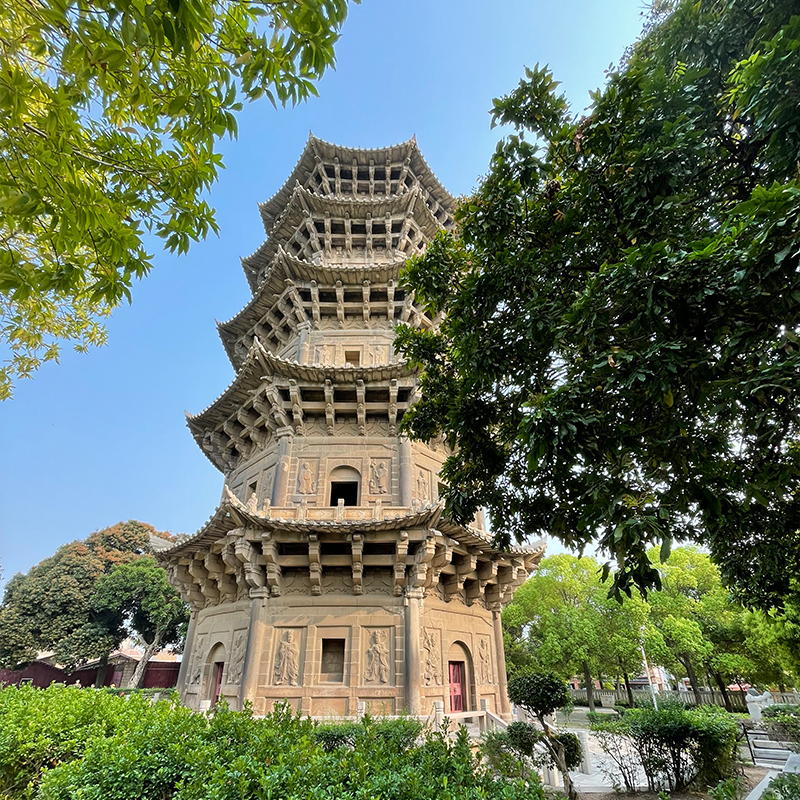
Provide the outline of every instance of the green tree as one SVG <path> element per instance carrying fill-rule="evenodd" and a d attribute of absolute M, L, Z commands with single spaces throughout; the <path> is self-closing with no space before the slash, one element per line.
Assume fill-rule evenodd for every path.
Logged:
<path fill-rule="evenodd" d="M 236 135 L 236 115 L 243 99 L 254 100 L 265 94 L 273 104 L 296 103 L 317 92 L 313 83 L 334 63 L 334 46 L 347 13 L 347 0 L 229 0 L 99 0 L 89 3 L 61 0 L 33 3 L 11 0 L 3 5 L 0 41 L 0 319 L 0 340 L 11 356 L 0 368 L 0 398 L 9 395 L 14 378 L 30 376 L 43 360 L 57 359 L 60 341 L 71 340 L 79 350 L 105 341 L 102 319 L 131 294 L 132 283 L 149 272 L 153 257 L 145 250 L 145 234 L 154 232 L 170 251 L 185 252 L 191 243 L 217 227 L 205 195 L 223 165 L 216 144 L 225 135 Z"/>
<path fill-rule="evenodd" d="M 568 764 L 566 748 L 559 735 L 545 719 L 569 704 L 570 700 L 565 682 L 552 674 L 540 673 L 538 674 L 522 674 L 514 677 L 508 684 L 508 694 L 511 701 L 525 710 L 538 721 L 544 734 L 542 739 L 552 759 L 562 774 L 564 785 L 570 800 L 578 800 L 579 796 L 569 774 L 570 765 L 574 768 L 575 764 Z"/>
<path fill-rule="evenodd" d="M 153 526 L 130 520 L 93 533 L 87 539 L 73 542 L 59 548 L 55 554 L 31 568 L 28 573 L 15 575 L 8 581 L 0 610 L 0 665 L 9 668 L 32 661 L 39 651 L 53 651 L 56 660 L 70 668 L 94 658 L 104 659 L 119 644 L 121 620 L 118 615 L 97 611 L 92 607 L 91 598 L 102 576 L 111 573 L 116 567 L 130 562 L 149 552 L 149 536 L 156 533 Z M 159 537 L 169 538 L 169 534 L 157 533 Z"/>
<path fill-rule="evenodd" d="M 515 671 L 524 671 L 530 668 L 545 672 L 551 672 L 566 680 L 577 674 L 583 675 L 590 710 L 594 710 L 593 677 L 600 679 L 603 674 L 624 676 L 627 686 L 630 672 L 638 672 L 641 666 L 640 648 L 643 627 L 647 618 L 647 606 L 638 597 L 623 606 L 607 596 L 607 591 L 600 581 L 601 566 L 591 557 L 578 558 L 567 553 L 545 558 L 536 573 L 516 592 L 513 600 L 503 612 L 509 663 Z"/>
<path fill-rule="evenodd" d="M 151 557 L 145 556 L 117 566 L 109 573 L 100 577 L 90 602 L 94 614 L 119 620 L 117 645 L 125 636 L 131 636 L 141 641 L 144 646 L 143 654 L 130 680 L 130 687 L 138 688 L 142 685 L 149 660 L 154 653 L 167 646 L 177 644 L 184 638 L 186 624 L 188 620 L 188 607 L 167 580 L 165 570 Z"/>
<path fill-rule="evenodd" d="M 396 345 L 410 362 L 421 367 L 421 400 L 403 420 L 406 431 L 426 441 L 441 431 L 453 450 L 442 471 L 447 511 L 458 522 L 468 522 L 480 505 L 489 509 L 500 544 L 547 532 L 577 551 L 594 542 L 617 563 L 612 592 L 658 586 L 660 574 L 646 553 L 654 543 L 668 550 L 672 538 L 706 544 L 729 584 L 755 606 L 780 609 L 800 566 L 800 270 L 800 182 L 798 174 L 797 76 L 800 72 L 800 16 L 790 0 L 677 0 L 671 14 L 650 28 L 594 98 L 587 116 L 573 119 L 548 69 L 530 68 L 516 90 L 493 104 L 492 121 L 518 129 L 500 143 L 476 195 L 461 205 L 455 234 L 443 233 L 404 274 L 416 297 L 445 318 L 437 331 L 401 329 Z"/>

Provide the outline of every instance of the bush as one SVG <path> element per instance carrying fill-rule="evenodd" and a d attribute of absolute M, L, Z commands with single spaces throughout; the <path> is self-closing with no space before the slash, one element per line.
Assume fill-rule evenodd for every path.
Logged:
<path fill-rule="evenodd" d="M 681 790 L 694 781 L 704 786 L 728 777 L 732 772 L 736 744 L 737 724 L 724 710 L 714 707 L 686 708 L 678 702 L 665 704 L 657 710 L 650 708 L 629 709 L 621 718 L 591 724 L 591 730 L 597 734 L 601 747 L 612 759 L 616 767 L 616 777 L 620 778 L 627 789 L 633 790 L 636 769 L 640 764 L 648 780 L 648 787 L 652 792 L 662 789 Z"/>
<path fill-rule="evenodd" d="M 800 797 L 800 774 L 785 773 L 778 776 L 771 781 L 766 791 L 762 796 L 762 800 L 798 800 Z"/>
<path fill-rule="evenodd" d="M 495 800 L 545 800 L 538 779 L 497 781 L 490 770 L 475 763 L 466 733 L 462 728 L 455 742 L 441 731 L 419 738 L 420 726 L 414 719 L 375 721 L 367 718 L 358 724 L 324 726 L 292 713 L 287 705 L 279 706 L 264 719 L 253 719 L 250 708 L 235 713 L 221 704 L 212 716 L 193 712 L 172 702 L 153 702 L 139 693 L 123 697 L 95 690 L 61 687 L 46 689 L 8 687 L 0 691 L 0 800 L 209 800 L 263 800 L 304 800 L 311 797 L 334 797 L 349 800 L 356 797 L 392 798 L 398 800 L 441 800 L 446 797 Z M 336 736 L 347 738 L 347 746 L 330 746 Z"/>
<path fill-rule="evenodd" d="M 762 716 L 766 728 L 776 739 L 786 741 L 795 751 L 800 752 L 800 704 L 774 704 L 763 709 Z"/>

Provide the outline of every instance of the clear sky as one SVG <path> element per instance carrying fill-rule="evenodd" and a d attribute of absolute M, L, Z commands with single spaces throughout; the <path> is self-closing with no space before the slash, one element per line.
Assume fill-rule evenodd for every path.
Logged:
<path fill-rule="evenodd" d="M 293 109 L 274 110 L 266 99 L 249 106 L 239 116 L 239 140 L 224 142 L 225 170 L 209 196 L 222 231 L 179 257 L 157 251 L 153 273 L 134 287 L 132 305 L 118 309 L 109 323 L 109 345 L 83 356 L 65 350 L 60 365 L 45 364 L 32 380 L 19 383 L 14 398 L 0 406 L 0 554 L 4 580 L 53 553 L 58 546 L 121 520 L 137 519 L 171 532 L 195 532 L 213 512 L 220 498 L 223 478 L 200 451 L 184 424 L 184 408 L 195 414 L 209 405 L 235 377 L 217 335 L 214 320 L 228 320 L 251 296 L 238 260 L 256 250 L 265 237 L 256 206 L 279 190 L 301 153 L 309 132 L 344 146 L 381 147 L 416 137 L 428 164 L 454 196 L 469 193 L 486 169 L 500 132 L 489 130 L 491 99 L 514 89 L 526 65 L 549 64 L 577 113 L 589 105 L 588 91 L 604 84 L 604 72 L 638 36 L 643 22 L 642 0 L 494 0 L 367 0 L 352 8 L 337 49 L 337 68 L 319 83 L 320 97 Z"/>

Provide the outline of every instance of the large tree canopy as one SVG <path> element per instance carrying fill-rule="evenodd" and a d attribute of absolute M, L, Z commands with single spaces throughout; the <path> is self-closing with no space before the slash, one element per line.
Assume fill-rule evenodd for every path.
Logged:
<path fill-rule="evenodd" d="M 662 545 L 665 556 L 674 538 L 708 545 L 727 582 L 752 604 L 779 608 L 800 568 L 800 428 L 798 416 L 800 381 L 800 115 L 800 16 L 791 0 L 679 0 L 668 17 L 653 24 L 594 98 L 587 116 L 573 119 L 548 70 L 533 68 L 512 94 L 494 102 L 493 121 L 518 128 L 499 145 L 477 195 L 462 205 L 455 234 L 442 234 L 405 275 L 417 298 L 445 316 L 437 332 L 401 330 L 397 344 L 408 359 L 422 367 L 422 399 L 403 420 L 407 431 L 425 440 L 442 431 L 454 450 L 443 469 L 448 513 L 466 523 L 480 506 L 488 506 L 500 543 L 546 532 L 579 550 L 594 542 L 616 562 L 615 593 L 659 585 L 659 574 L 646 555 L 650 545 Z"/>
<path fill-rule="evenodd" d="M 130 295 L 131 284 L 150 270 L 153 256 L 145 250 L 144 236 L 149 230 L 162 238 L 170 251 L 185 252 L 191 242 L 216 229 L 214 214 L 204 198 L 222 163 L 215 145 L 222 136 L 236 133 L 235 116 L 243 98 L 253 100 L 265 94 L 273 104 L 296 102 L 316 93 L 314 83 L 334 61 L 334 47 L 347 12 L 347 0 L 114 0 L 46 0 L 40 3 L 11 0 L 3 4 L 0 48 L 0 341 L 9 354 L 0 367 L 0 399 L 9 394 L 14 377 L 27 376 L 44 360 L 57 358 L 60 340 L 73 340 L 78 350 L 104 341 L 102 318 Z"/>
<path fill-rule="evenodd" d="M 34 659 L 39 651 L 52 650 L 57 661 L 68 666 L 76 666 L 90 659 L 103 657 L 116 647 L 123 636 L 123 620 L 117 610 L 108 608 L 109 603 L 94 605 L 93 595 L 102 577 L 150 552 L 149 536 L 156 533 L 153 526 L 130 520 L 93 533 L 86 539 L 73 542 L 60 547 L 55 554 L 31 568 L 26 574 L 17 574 L 8 581 L 0 610 L 0 666 L 11 668 Z M 164 533 L 159 533 L 159 537 L 169 537 Z"/>

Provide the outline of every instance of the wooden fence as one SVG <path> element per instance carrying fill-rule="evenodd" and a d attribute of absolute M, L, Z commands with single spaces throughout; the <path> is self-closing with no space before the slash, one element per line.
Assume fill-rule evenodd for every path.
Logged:
<path fill-rule="evenodd" d="M 618 703 L 628 704 L 628 697 L 626 689 L 609 691 L 605 690 L 594 690 L 595 701 L 599 700 L 603 707 L 611 708 Z M 714 690 L 700 690 L 701 704 L 725 706 L 721 692 Z M 667 691 L 657 693 L 657 697 L 671 697 L 679 699 L 685 703 L 692 705 L 695 701 L 694 691 Z M 800 704 L 800 692 L 772 692 L 775 703 L 791 703 Z M 729 691 L 728 696 L 735 711 L 747 712 L 745 697 L 740 691 Z M 587 693 L 585 689 L 569 689 L 570 694 L 573 700 L 587 704 Z M 649 690 L 636 689 L 633 693 L 635 700 L 639 699 L 645 702 L 651 699 Z"/>

